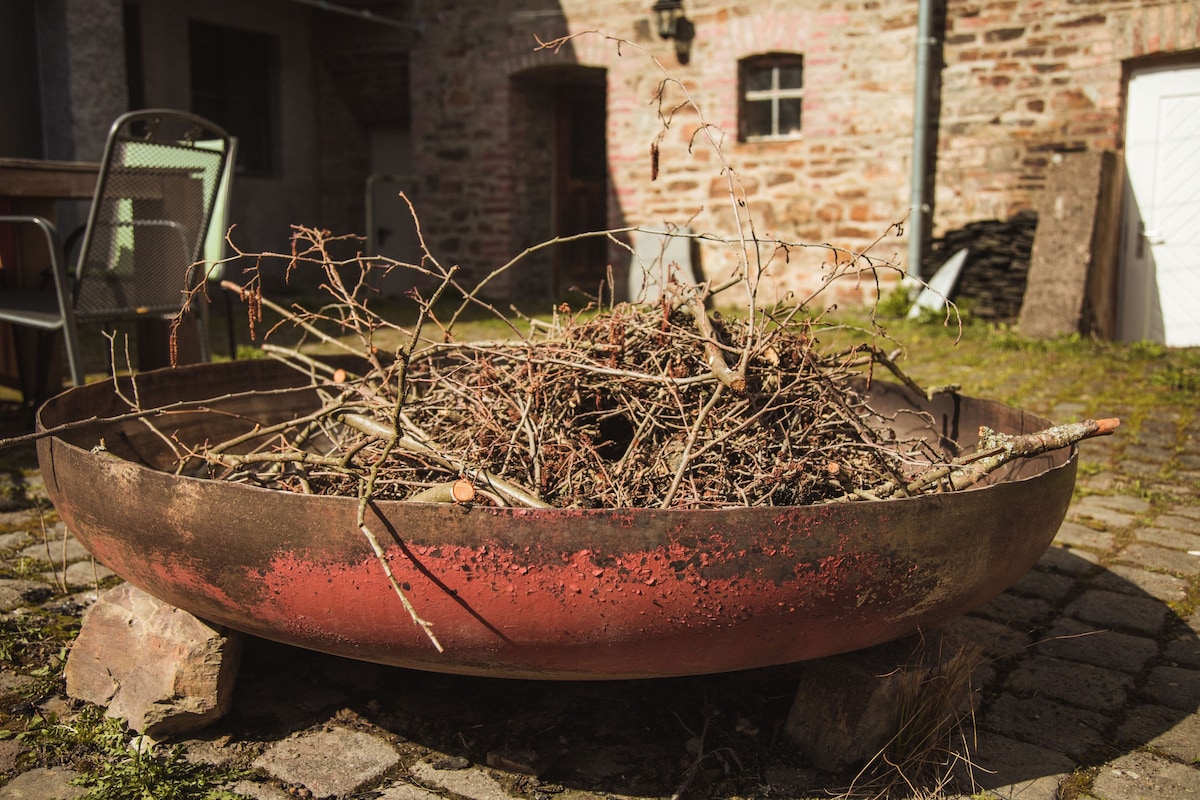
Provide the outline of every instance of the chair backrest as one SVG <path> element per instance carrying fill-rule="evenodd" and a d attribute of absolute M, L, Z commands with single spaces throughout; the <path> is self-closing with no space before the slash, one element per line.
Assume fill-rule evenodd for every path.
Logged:
<path fill-rule="evenodd" d="M 229 152 L 230 135 L 214 124 L 193 114 L 172 110 L 156 109 L 126 113 L 114 122 L 108 138 L 76 270 L 75 313 L 80 320 L 110 320 L 148 316 L 170 316 L 182 309 L 187 293 L 204 280 L 204 269 L 191 269 L 200 259 Z"/>
<path fill-rule="evenodd" d="M 227 236 L 229 227 L 231 194 L 237 148 L 237 137 L 230 137 L 227 144 L 226 162 L 214 202 L 208 232 L 203 243 L 202 252 L 206 279 L 219 282 L 225 275 L 225 265 L 223 261 L 227 252 Z"/>

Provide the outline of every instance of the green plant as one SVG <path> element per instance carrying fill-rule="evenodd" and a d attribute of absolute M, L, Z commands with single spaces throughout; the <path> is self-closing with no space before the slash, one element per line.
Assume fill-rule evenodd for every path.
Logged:
<path fill-rule="evenodd" d="M 107 735 L 97 740 L 103 757 L 94 770 L 76 779 L 72 783 L 89 788 L 84 800 L 237 800 L 241 796 L 220 787 L 232 780 L 245 776 L 243 772 L 221 769 L 185 760 L 182 745 L 163 749 L 141 736 Z"/>
<path fill-rule="evenodd" d="M 267 354 L 259 347 L 255 345 L 237 344 L 237 360 L 250 360 L 268 358 Z"/>
<path fill-rule="evenodd" d="M 1150 380 L 1153 385 L 1160 388 L 1193 395 L 1200 391 L 1200 365 L 1188 364 L 1168 364 L 1161 369 L 1151 373 Z"/>
<path fill-rule="evenodd" d="M 41 559 L 23 556 L 9 563 L 7 572 L 14 578 L 28 580 L 40 580 L 44 574 L 53 568 L 49 562 Z"/>
<path fill-rule="evenodd" d="M 1095 769 L 1078 768 L 1064 779 L 1060 784 L 1058 796 L 1064 800 L 1073 800 L 1090 797 L 1091 788 L 1095 777 Z"/>
<path fill-rule="evenodd" d="M 243 776 L 246 772 L 186 761 L 181 745 L 163 749 L 142 736 L 133 734 L 118 720 L 104 716 L 103 710 L 94 706 L 86 706 L 68 722 L 53 714 L 35 714 L 21 731 L 0 730 L 0 739 L 16 738 L 31 750 L 28 757 L 42 765 L 67 765 L 84 773 L 71 782 L 87 789 L 85 800 L 237 800 L 240 796 L 220 787 Z"/>
<path fill-rule="evenodd" d="M 899 285 L 881 296 L 875 308 L 876 314 L 883 318 L 902 318 L 906 316 L 913 303 L 913 295 L 909 288 L 903 285 Z"/>
<path fill-rule="evenodd" d="M 19 668 L 27 664 L 44 666 L 57 663 L 54 654 L 61 654 L 66 644 L 73 640 L 78 631 L 80 623 L 79 618 L 60 615 L 41 610 L 32 610 L 25 613 L 14 614 L 0 619 L 0 662 L 5 662 Z"/>

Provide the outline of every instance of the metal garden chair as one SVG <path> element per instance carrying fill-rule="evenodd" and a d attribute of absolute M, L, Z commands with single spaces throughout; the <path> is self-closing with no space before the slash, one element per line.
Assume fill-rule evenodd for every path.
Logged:
<path fill-rule="evenodd" d="M 41 229 L 50 252 L 50 276 L 40 288 L 0 292 L 0 321 L 34 328 L 50 336 L 62 332 L 71 382 L 78 386 L 86 381 L 78 333 L 79 324 L 172 318 L 189 304 L 206 277 L 203 252 L 213 216 L 224 217 L 216 199 L 230 167 L 231 138 L 220 127 L 196 115 L 172 110 L 154 109 L 125 113 L 112 124 L 105 148 L 97 185 L 74 269 L 68 274 L 58 232 L 48 219 L 32 216 L 2 216 L 0 223 L 31 224 Z M 198 329 L 201 359 L 209 359 L 205 313 L 187 313 Z M 20 366 L 44 371 L 51 359 L 39 356 L 37 364 Z"/>

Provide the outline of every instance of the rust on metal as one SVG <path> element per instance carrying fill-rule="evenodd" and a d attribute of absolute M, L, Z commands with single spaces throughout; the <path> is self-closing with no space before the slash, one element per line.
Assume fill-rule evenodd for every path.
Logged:
<path fill-rule="evenodd" d="M 1013 464 L 984 486 L 966 491 L 901 499 L 814 506 L 707 510 L 603 509 L 526 509 L 391 501 L 374 503 L 367 519 L 396 577 L 422 618 L 431 622 L 446 652 L 438 653 L 405 612 L 356 522 L 357 498 L 301 495 L 173 475 L 166 446 L 136 420 L 86 426 L 39 441 L 39 455 L 50 497 L 69 528 L 100 562 L 142 589 L 207 620 L 262 637 L 362 660 L 444 672 L 541 679 L 617 679 L 710 673 L 786 663 L 850 651 L 905 636 L 978 607 L 1015 582 L 1044 552 L 1065 516 L 1075 481 L 1075 448 Z M 258 421 L 266 423 L 306 412 L 319 402 L 312 391 L 265 395 L 304 378 L 266 361 L 201 365 L 140 375 L 139 395 L 146 406 L 222 396 L 201 410 L 180 412 L 157 422 L 184 441 L 222 440 Z M 876 384 L 871 397 L 876 407 L 924 409 L 948 439 L 983 425 L 1010 434 L 1043 429 L 1046 420 L 994 402 L 952 395 L 928 401 L 891 385 Z M 41 428 L 125 411 L 108 381 L 70 390 L 47 403 L 38 414 Z"/>

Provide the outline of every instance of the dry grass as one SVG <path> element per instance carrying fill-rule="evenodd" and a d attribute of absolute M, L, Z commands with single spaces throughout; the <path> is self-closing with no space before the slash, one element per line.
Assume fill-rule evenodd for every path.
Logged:
<path fill-rule="evenodd" d="M 923 799 L 944 797 L 947 788 L 956 777 L 971 780 L 971 754 L 974 744 L 974 711 L 975 689 L 971 680 L 985 660 L 982 648 L 971 642 L 951 642 L 939 637 L 932 643 L 922 637 L 908 664 L 896 671 L 896 730 L 889 742 L 864 765 L 842 797 L 881 800 L 898 797 Z"/>

